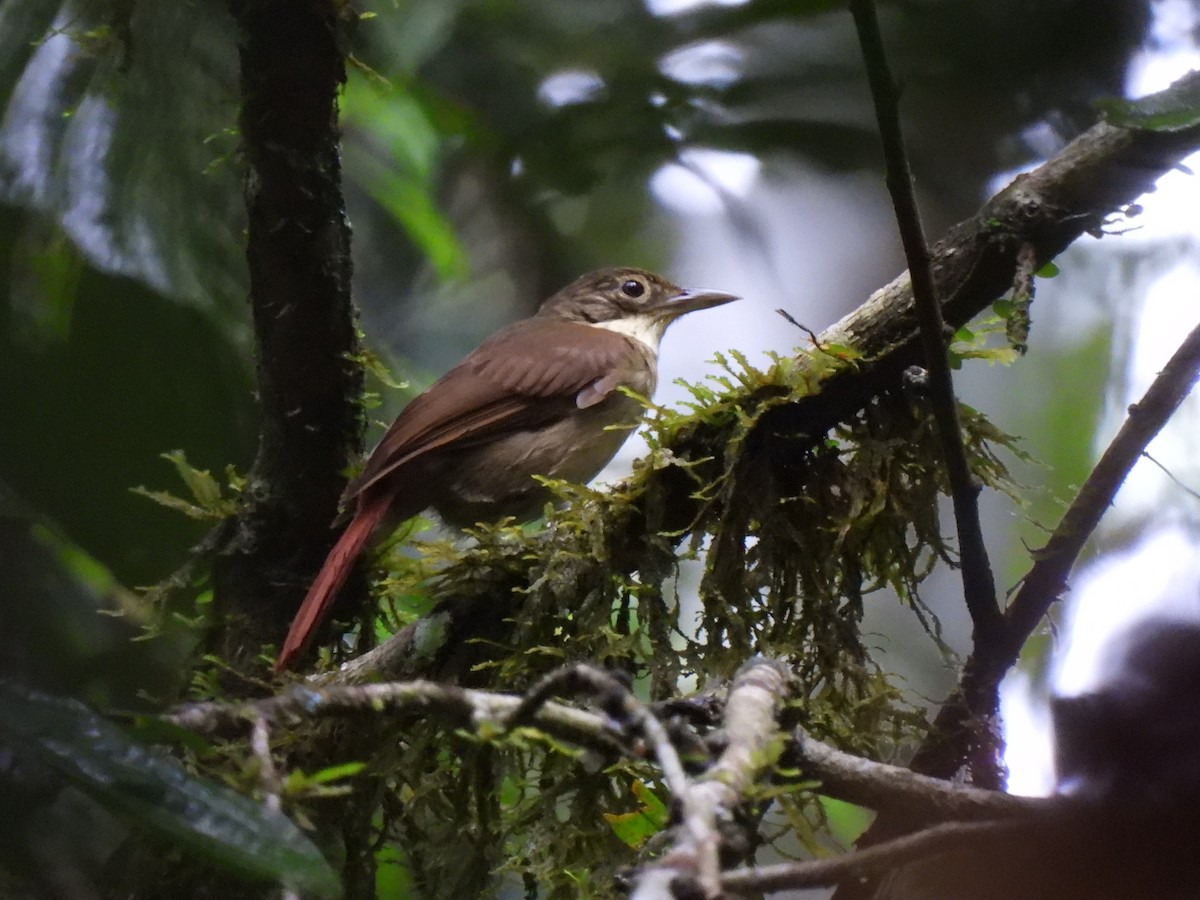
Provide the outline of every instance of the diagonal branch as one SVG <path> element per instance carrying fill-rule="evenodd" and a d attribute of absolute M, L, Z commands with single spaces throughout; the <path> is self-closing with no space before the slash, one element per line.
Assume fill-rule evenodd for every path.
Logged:
<path fill-rule="evenodd" d="M 1022 797 L 922 775 L 904 767 L 885 764 L 846 753 L 814 739 L 802 729 L 796 729 L 792 740 L 802 777 L 820 781 L 819 793 L 878 811 L 898 813 L 911 820 L 935 822 L 957 820 L 999 819 L 1043 810 L 1046 802 L 1043 798 Z"/>
<path fill-rule="evenodd" d="M 965 447 L 947 351 L 946 326 L 939 301 L 900 122 L 898 92 L 890 73 L 873 0 L 851 0 L 850 7 L 855 23 L 873 97 L 883 149 L 887 181 L 906 258 L 919 325 L 919 335 L 926 369 L 929 374 L 929 399 L 947 471 L 959 541 L 964 599 L 972 620 L 976 645 L 995 639 L 1003 625 L 996 597 L 994 579 L 982 533 L 978 502 L 981 486 L 972 474 Z"/>
<path fill-rule="evenodd" d="M 1022 835 L 1030 826 L 1020 819 L 976 822 L 948 822 L 865 849 L 830 858 L 739 869 L 725 873 L 722 879 L 723 890 L 735 894 L 752 894 L 853 883 L 889 872 L 909 863 L 932 858 L 956 851 L 994 846 L 998 842 Z"/>
<path fill-rule="evenodd" d="M 967 662 L 958 689 L 941 709 L 929 738 L 912 761 L 914 769 L 947 778 L 958 766 L 970 737 L 972 720 L 994 707 L 1000 680 L 1016 662 L 1022 646 L 1066 587 L 1067 577 L 1082 550 L 1129 473 L 1151 441 L 1166 424 L 1200 376 L 1200 325 L 1183 342 L 1140 400 L 1129 409 L 1129 415 L 1072 502 L 1045 546 L 1034 554 L 1035 560 L 1005 614 L 1007 625 L 1005 640 L 978 648 Z"/>
<path fill-rule="evenodd" d="M 1113 501 L 1118 490 L 1151 441 L 1156 437 L 1193 388 L 1200 374 L 1200 328 L 1199 324 L 1184 340 L 1139 401 L 1129 408 L 1127 418 L 1072 502 L 1046 545 L 1034 554 L 1036 560 L 1006 612 L 1013 643 L 1023 643 L 1066 587 L 1066 579 L 1084 545 Z"/>

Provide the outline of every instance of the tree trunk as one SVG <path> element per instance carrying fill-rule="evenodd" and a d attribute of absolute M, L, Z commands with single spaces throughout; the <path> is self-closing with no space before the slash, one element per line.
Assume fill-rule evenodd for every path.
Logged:
<path fill-rule="evenodd" d="M 287 0 L 231 0 L 230 7 L 242 30 L 240 61 L 242 104 L 240 119 L 248 221 L 247 254 L 257 358 L 257 383 L 261 414 L 259 445 L 242 506 L 214 563 L 216 625 L 206 647 L 240 671 L 253 671 L 261 644 L 279 641 L 312 573 L 316 570 L 335 536 L 329 525 L 335 516 L 347 462 L 361 453 L 362 424 L 358 403 L 363 374 L 351 358 L 357 351 L 356 314 L 351 297 L 350 230 L 345 216 L 341 182 L 337 93 L 345 80 L 344 33 L 348 23 L 336 2 L 293 3 Z"/>

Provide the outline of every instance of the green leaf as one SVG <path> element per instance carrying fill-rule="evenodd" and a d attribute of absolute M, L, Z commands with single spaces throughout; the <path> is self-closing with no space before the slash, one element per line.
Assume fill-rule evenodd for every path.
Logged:
<path fill-rule="evenodd" d="M 384 844 L 375 853 L 376 870 L 375 893 L 376 900 L 405 900 L 417 896 L 407 858 L 401 848 L 393 844 Z"/>
<path fill-rule="evenodd" d="M 209 510 L 189 502 L 166 491 L 153 491 L 141 486 L 131 488 L 132 493 L 145 497 L 166 508 L 174 510 L 196 520 L 207 520 L 223 518 Z"/>
<path fill-rule="evenodd" d="M 209 471 L 196 469 L 188 463 L 184 451 L 178 450 L 160 455 L 172 464 L 194 499 L 194 503 L 164 491 L 153 491 L 141 486 L 132 489 L 133 493 L 146 497 L 163 506 L 183 513 L 191 518 L 200 520 L 221 519 L 236 513 L 236 500 L 224 497 L 220 484 Z M 231 467 L 226 470 L 235 493 L 234 480 L 237 476 Z"/>
<path fill-rule="evenodd" d="M 221 488 L 209 471 L 196 469 L 188 464 L 185 451 L 178 450 L 162 454 L 162 458 L 172 463 L 180 477 L 188 488 L 199 505 L 207 509 L 213 509 L 222 502 Z"/>
<path fill-rule="evenodd" d="M 367 765 L 362 762 L 348 762 L 342 764 L 331 766 L 320 770 L 307 777 L 308 782 L 316 784 L 324 784 L 354 776 L 363 770 Z"/>
<path fill-rule="evenodd" d="M 637 809 L 631 812 L 618 814 L 607 813 L 603 816 L 619 839 L 629 847 L 636 849 L 665 826 L 669 818 L 667 807 L 642 781 L 633 781 L 632 786 L 633 795 L 643 804 Z"/>
<path fill-rule="evenodd" d="M 38 693 L 0 680 L 0 741 L 36 758 L 113 811 L 123 814 L 134 824 L 248 880 L 279 883 L 308 896 L 332 899 L 341 895 L 338 877 L 310 840 L 286 816 L 225 787 L 191 775 L 177 761 L 151 751 L 124 731 L 77 701 Z"/>
<path fill-rule="evenodd" d="M 832 835 L 845 847 L 852 847 L 869 825 L 873 817 L 871 812 L 862 807 L 820 794 L 818 800 L 823 808 L 827 825 Z"/>
<path fill-rule="evenodd" d="M 343 150 L 347 176 L 395 219 L 425 255 L 444 281 L 464 277 L 470 269 L 467 256 L 450 220 L 442 213 L 438 202 L 435 176 L 442 138 L 424 109 L 414 96 L 402 89 L 367 81 L 360 73 L 352 72 L 343 90 L 342 113 L 346 128 L 359 129 L 372 140 L 348 142 Z"/>
<path fill-rule="evenodd" d="M 366 346 L 362 346 L 359 352 L 354 358 L 363 368 L 367 373 L 373 376 L 386 386 L 393 389 L 402 390 L 410 390 L 410 385 L 408 381 L 396 379 L 386 364 L 378 354 Z"/>
<path fill-rule="evenodd" d="M 1175 132 L 1200 124 L 1200 79 L 1192 77 L 1180 81 L 1163 91 L 1132 101 L 1119 98 L 1104 98 L 1094 104 L 1103 114 L 1110 124 L 1122 127 L 1147 131 Z"/>
<path fill-rule="evenodd" d="M 1059 268 L 1053 261 L 1048 261 L 1033 274 L 1037 277 L 1047 279 L 1055 277 L 1061 272 Z"/>
<path fill-rule="evenodd" d="M 1012 347 L 1005 346 L 1003 347 L 979 347 L 956 349 L 955 356 L 960 361 L 967 359 L 981 359 L 993 363 L 998 363 L 1004 365 L 1010 365 L 1016 361 L 1019 355 L 1018 351 Z"/>

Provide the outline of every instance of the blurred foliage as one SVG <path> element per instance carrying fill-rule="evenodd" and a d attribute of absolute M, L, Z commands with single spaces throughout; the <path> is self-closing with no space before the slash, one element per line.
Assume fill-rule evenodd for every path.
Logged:
<path fill-rule="evenodd" d="M 659 268 L 672 249 L 645 189 L 648 176 L 672 163 L 708 179 L 691 154 L 698 149 L 754 154 L 771 169 L 802 158 L 839 171 L 878 167 L 878 143 L 852 26 L 840 4 L 817 0 L 698 6 L 679 15 L 661 16 L 635 0 L 596 0 L 564 6 L 553 1 L 432 3 L 409 0 L 361 23 L 358 58 L 386 80 L 401 110 L 416 99 L 440 134 L 438 196 L 467 253 L 474 281 L 465 287 L 439 288 L 411 239 L 369 207 L 356 211 L 360 301 L 371 332 L 395 347 L 446 367 L 515 310 L 525 310 L 583 270 L 616 261 Z M 1119 93 L 1125 60 L 1141 39 L 1147 16 L 1146 3 L 1105 0 L 1101 3 L 1018 0 L 984 5 L 958 0 L 929 0 L 884 6 L 885 24 L 905 92 L 905 123 L 932 230 L 973 212 L 986 177 L 1049 151 L 1095 117 L 1089 105 L 1097 95 Z M 731 219 L 761 245 L 747 210 L 718 186 Z M 472 320 L 472 328 L 447 335 L 447 313 L 453 322 Z M 349 132 L 346 156 L 353 161 L 359 133 Z M 396 294 L 408 291 L 408 304 L 397 310 Z"/>
<path fill-rule="evenodd" d="M 221 1 L 0 0 L 0 463 L 0 667 L 102 705 L 135 702 L 140 690 L 179 681 L 180 635 L 130 646 L 127 628 L 95 615 L 96 608 L 122 611 L 135 628 L 144 610 L 127 588 L 157 582 L 178 566 L 204 527 L 130 492 L 171 482 L 161 454 L 182 449 L 199 473 L 249 465 L 255 435 L 237 140 L 237 34 Z M 356 228 L 356 292 L 370 339 L 404 376 L 442 369 L 481 338 L 581 271 L 603 262 L 665 266 L 677 240 L 646 189 L 650 175 L 672 163 L 704 176 L 692 153 L 700 148 L 755 155 L 775 175 L 797 158 L 837 172 L 877 168 L 877 140 L 848 15 L 830 0 L 763 0 L 735 5 L 703 4 L 671 16 L 636 0 L 384 0 L 358 26 L 344 99 L 346 199 Z M 701 593 L 710 621 L 731 646 L 707 650 L 672 624 L 679 602 L 655 582 L 597 576 L 589 522 L 561 523 L 585 544 L 556 560 L 513 559 L 514 574 L 542 564 L 572 594 L 546 598 L 526 646 L 558 649 L 544 658 L 494 661 L 502 672 L 524 674 L 569 655 L 648 663 L 660 694 L 694 666 L 727 672 L 750 646 L 796 653 L 808 677 L 818 733 L 833 736 L 910 732 L 911 721 L 857 641 L 863 592 L 889 583 L 920 612 L 914 575 L 945 553 L 932 504 L 940 486 L 923 468 L 928 431 L 904 406 L 869 408 L 754 501 L 756 510 L 780 506 L 771 518 L 717 502 L 705 523 L 714 556 Z M 1118 93 L 1127 56 L 1142 40 L 1148 3 L 1132 0 L 911 0 L 882 4 L 885 28 L 904 89 L 904 118 L 932 232 L 971 211 L 988 176 L 1047 152 L 1090 117 L 1095 96 Z M 385 808 L 389 838 L 441 842 L 445 877 L 468 858 L 484 872 L 521 854 L 475 839 L 493 828 L 495 810 L 474 806 L 475 825 L 460 831 L 450 825 L 467 801 L 420 777 L 429 768 L 488 785 L 494 751 L 466 736 L 442 757 L 417 741 L 406 746 L 384 804 L 409 804 L 408 826 Z M 497 802 L 540 843 L 534 854 L 581 836 L 555 826 L 558 812 L 596 801 L 594 855 L 624 846 L 598 811 L 628 812 L 646 801 L 628 785 L 650 783 L 644 771 L 594 772 L 561 747 L 504 746 L 510 773 L 542 767 L 547 790 L 527 797 L 510 778 Z M 736 417 L 720 397 L 760 374 L 733 353 L 722 382 L 696 389 L 695 415 Z M 1059 423 L 1078 447 L 1091 412 L 1063 393 Z M 555 872 L 562 890 L 608 889 L 575 870 Z M 728 218 L 755 242 L 751 216 L 726 194 Z M 996 484 L 1004 476 L 981 442 L 974 447 L 982 474 Z M 117 827 L 102 821 L 88 835 L 99 857 Z M 678 653 L 656 656 L 634 626 L 648 628 L 654 645 L 695 654 L 689 667 Z M 481 533 L 481 554 L 506 548 L 504 530 Z M 834 520 L 799 498 L 809 488 L 833 504 Z M 661 548 L 647 547 L 646 571 L 671 572 Z M 565 615 L 582 583 L 594 599 Z M 1072 359 L 1062 371 L 1082 378 L 1090 369 Z M 769 377 L 787 377 L 789 361 L 779 359 Z M 795 554 L 799 536 L 823 549 Z M 733 473 L 712 494 L 729 500 Z M 997 438 L 972 416 L 976 437 Z M 550 868 L 557 853 L 527 863 Z M 584 794 L 553 793 L 575 783 Z"/>
<path fill-rule="evenodd" d="M 0 196 L 5 202 L 48 215 L 95 268 L 140 282 L 145 288 L 197 306 L 225 328 L 245 327 L 240 313 L 245 287 L 241 240 L 244 217 L 235 167 L 227 163 L 236 146 L 236 32 L 221 3 L 206 0 L 186 5 L 88 0 L 19 0 L 0 7 L 5 37 L 0 42 L 0 96 L 7 97 L 0 147 Z"/>
<path fill-rule="evenodd" d="M 61 778 L 150 836 L 255 881 L 282 884 L 316 899 L 341 896 L 335 873 L 302 831 L 285 815 L 229 788 L 191 776 L 178 761 L 154 752 L 77 701 L 53 697 L 0 681 L 0 748 L 11 757 L 0 776 L 0 797 L 10 802 L 21 799 L 31 785 Z M 15 848 L 5 841 L 5 850 L 11 852 L 25 846 L 25 834 Z M 39 791 L 52 797 L 55 791 L 42 784 Z"/>

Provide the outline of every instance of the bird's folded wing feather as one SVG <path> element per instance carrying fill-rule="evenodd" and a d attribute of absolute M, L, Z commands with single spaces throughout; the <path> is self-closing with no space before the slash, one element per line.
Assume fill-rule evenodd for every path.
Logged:
<path fill-rule="evenodd" d="M 504 433 L 536 428 L 569 414 L 576 406 L 576 397 L 587 388 L 607 394 L 624 382 L 623 375 L 642 360 L 642 353 L 627 336 L 580 323 L 527 320 L 517 323 L 492 336 L 403 410 L 370 456 L 361 474 L 349 486 L 344 499 L 350 500 L 404 464 L 430 452 L 452 445 L 464 448 Z M 597 402 L 589 393 L 587 403 Z"/>

